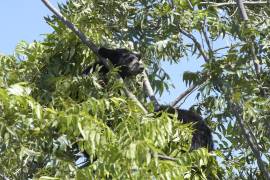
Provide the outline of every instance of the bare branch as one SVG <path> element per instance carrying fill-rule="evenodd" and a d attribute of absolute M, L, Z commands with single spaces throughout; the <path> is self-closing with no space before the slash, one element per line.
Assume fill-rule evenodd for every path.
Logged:
<path fill-rule="evenodd" d="M 194 90 L 194 89 L 198 86 L 194 84 L 192 85 L 185 91 L 177 97 L 174 101 L 170 103 L 170 106 L 174 107 L 184 98 Z"/>
<path fill-rule="evenodd" d="M 209 58 L 205 53 L 200 43 L 199 43 L 194 35 L 181 28 L 179 28 L 180 32 L 189 38 L 193 41 L 195 45 L 198 49 L 200 52 L 200 53 L 203 57 L 206 63 L 207 62 L 209 61 Z"/>
<path fill-rule="evenodd" d="M 191 39 L 194 43 L 196 47 L 197 47 L 205 62 L 209 62 L 209 58 L 202 47 L 200 43 L 199 43 L 194 35 L 188 32 L 180 27 L 179 29 L 181 33 L 185 35 L 187 37 Z M 193 85 L 189 87 L 186 91 L 181 94 L 171 103 L 169 104 L 173 107 L 176 106 L 179 102 L 194 90 L 197 86 L 198 85 L 193 84 Z M 210 42 L 208 42 L 209 44 L 210 49 L 208 49 L 212 51 L 210 44 Z M 207 35 L 205 34 L 204 34 L 206 39 L 208 39 Z"/>
<path fill-rule="evenodd" d="M 204 5 L 208 5 L 214 7 L 229 6 L 234 6 L 238 4 L 235 2 L 218 3 L 212 2 L 202 2 L 199 4 Z M 269 2 L 265 1 L 246 1 L 242 3 L 245 5 L 265 5 Z"/>
<path fill-rule="evenodd" d="M 88 46 L 95 54 L 98 54 L 98 47 L 90 40 L 74 25 L 68 20 L 56 9 L 53 6 L 48 0 L 41 0 L 50 11 L 64 24 L 69 28 L 80 38 L 82 42 Z"/>
<path fill-rule="evenodd" d="M 111 69 L 110 68 L 106 59 L 99 56 L 98 53 L 98 47 L 89 39 L 74 25 L 68 20 L 56 9 L 52 6 L 48 0 L 41 0 L 49 10 L 51 10 L 56 17 L 64 24 L 69 28 L 80 38 L 82 42 L 88 46 L 100 59 L 104 65 L 107 69 Z M 144 107 L 139 101 L 133 93 L 129 91 L 127 87 L 124 84 L 124 90 L 126 95 L 131 99 L 142 109 L 144 113 L 147 113 L 147 111 Z M 120 76 L 119 78 L 123 83 L 123 80 Z"/>
<path fill-rule="evenodd" d="M 243 20 L 246 21 L 248 20 L 248 15 L 247 17 L 246 9 L 245 8 L 242 0 L 236 0 L 237 5 L 239 9 L 240 15 Z"/>
<path fill-rule="evenodd" d="M 145 90 L 148 96 L 153 103 L 154 103 L 155 111 L 161 108 L 160 107 L 160 106 L 154 94 L 154 92 L 151 85 L 147 75 L 146 71 L 143 71 L 144 80 L 143 81 L 144 90 Z"/>
<path fill-rule="evenodd" d="M 174 161 L 178 161 L 176 160 L 178 159 L 174 158 L 164 155 L 160 155 L 159 153 L 158 158 L 161 160 L 165 160 Z"/>
<path fill-rule="evenodd" d="M 259 146 L 256 140 L 257 139 L 251 138 L 254 137 L 253 133 L 247 128 L 245 126 L 243 118 L 240 116 L 242 113 L 242 111 L 240 107 L 235 105 L 232 104 L 234 103 L 230 103 L 232 113 L 233 111 L 234 113 L 234 114 L 241 130 L 248 144 L 257 160 L 258 165 L 260 170 L 264 177 L 268 180 L 270 180 L 270 174 L 262 159 Z"/>
<path fill-rule="evenodd" d="M 251 53 L 253 60 L 253 62 L 256 74 L 259 79 L 260 68 L 259 61 L 257 58 L 255 50 L 255 46 L 253 42 L 251 44 Z M 246 12 L 246 10 L 244 6 L 244 2 L 241 0 L 236 0 L 237 4 L 238 7 L 240 11 L 240 15 L 243 20 L 245 21 L 249 20 L 248 16 Z M 263 93 L 263 90 L 262 91 Z"/>

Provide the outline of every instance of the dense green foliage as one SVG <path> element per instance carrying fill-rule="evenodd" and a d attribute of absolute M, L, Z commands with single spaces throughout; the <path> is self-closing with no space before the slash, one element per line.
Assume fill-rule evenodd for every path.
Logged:
<path fill-rule="evenodd" d="M 205 117 L 215 136 L 215 145 L 216 151 L 209 153 L 204 148 L 189 152 L 192 128 L 189 124 L 182 125 L 174 116 L 163 113 L 160 117 L 156 117 L 153 112 L 153 105 L 148 102 L 142 88 L 140 75 L 127 80 L 127 86 L 147 108 L 150 113 L 146 114 L 132 101 L 126 97 L 122 90 L 123 84 L 116 77 L 117 70 L 110 71 L 107 84 L 103 86 L 99 83 L 102 77 L 97 73 L 93 73 L 88 76 L 82 76 L 81 72 L 97 58 L 71 31 L 54 17 L 46 17 L 48 24 L 55 30 L 42 41 L 29 44 L 22 42 L 18 45 L 14 56 L 0 55 L 0 175 L 13 179 L 39 178 L 44 179 L 89 179 L 93 178 L 136 179 L 264 179 L 261 165 L 269 170 L 270 150 L 270 124 L 269 120 L 270 104 L 269 99 L 270 91 L 269 70 L 270 64 L 269 53 L 270 10 L 269 6 L 251 5 L 246 6 L 250 21 L 244 23 L 236 12 L 237 7 L 233 5 L 216 6 L 196 0 L 119 0 L 115 1 L 101 0 L 75 0 L 59 7 L 61 12 L 83 32 L 99 46 L 116 47 L 125 47 L 141 53 L 152 85 L 155 91 L 160 94 L 169 89 L 169 76 L 162 68 L 162 61 L 168 61 L 172 64 L 176 64 L 183 58 L 190 56 L 206 61 L 201 72 L 186 72 L 183 79 L 188 84 L 197 84 L 199 88 L 197 94 L 198 100 L 193 107 Z M 88 168 L 77 169 L 67 150 L 74 142 L 78 142 L 81 149 L 85 149 L 92 157 L 99 157 Z M 158 155 L 166 155 L 174 160 L 162 160 Z M 260 158 L 263 162 L 260 166 Z"/>

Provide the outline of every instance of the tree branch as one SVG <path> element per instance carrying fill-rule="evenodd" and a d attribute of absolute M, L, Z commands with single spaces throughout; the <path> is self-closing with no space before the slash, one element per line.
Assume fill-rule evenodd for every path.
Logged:
<path fill-rule="evenodd" d="M 206 17 L 204 17 L 204 20 L 202 25 L 201 23 L 202 32 L 205 40 L 208 47 L 209 53 L 208 54 L 212 59 L 213 54 L 213 50 L 211 46 L 209 38 L 207 34 L 207 32 L 205 28 L 206 27 L 207 27 Z"/>
<path fill-rule="evenodd" d="M 144 90 L 145 90 L 147 94 L 150 99 L 150 101 L 154 103 L 154 107 L 155 111 L 160 109 L 160 106 L 156 98 L 153 90 L 147 75 L 146 71 L 143 71 L 143 77 L 144 75 L 143 84 Z"/>
<path fill-rule="evenodd" d="M 239 9 L 240 15 L 243 20 L 246 21 L 248 20 L 248 15 L 247 17 L 246 9 L 245 8 L 242 0 L 236 0 L 237 5 Z"/>
<path fill-rule="evenodd" d="M 125 85 L 123 88 L 125 92 L 126 95 L 135 102 L 136 102 L 137 105 L 142 109 L 145 114 L 149 113 L 148 112 L 145 108 L 133 93 L 129 91 L 129 90 Z"/>
<path fill-rule="evenodd" d="M 200 53 L 203 57 L 206 63 L 207 62 L 209 61 L 209 58 L 205 53 L 201 45 L 197 40 L 194 35 L 181 28 L 179 28 L 180 32 L 189 38 L 193 41 L 195 45 L 198 49 Z"/>
<path fill-rule="evenodd" d="M 55 8 L 53 6 L 48 0 L 41 0 L 50 11 L 64 24 L 69 28 L 80 38 L 82 42 L 88 46 L 95 54 L 98 54 L 98 50 L 99 48 L 89 39 L 74 25 L 68 20 Z"/>
<path fill-rule="evenodd" d="M 249 146 L 254 154 L 254 155 L 257 160 L 258 165 L 261 172 L 264 176 L 266 179 L 270 180 L 270 174 L 261 157 L 258 143 L 257 143 L 256 139 L 252 138 L 254 135 L 249 129 L 245 127 L 243 119 L 241 118 L 239 114 L 242 114 L 241 109 L 240 107 L 236 106 L 232 106 L 234 111 L 232 112 L 236 112 L 235 115 L 238 123 L 246 140 L 247 140 Z M 241 0 L 236 0 L 238 8 L 239 8 L 241 18 L 245 21 L 249 20 L 248 16 L 247 15 L 246 10 L 244 7 L 243 1 Z M 257 58 L 255 52 L 255 48 L 253 43 L 252 42 L 251 49 L 251 53 L 253 57 L 254 64 L 257 77 L 258 75 L 259 77 L 259 66 L 257 62 L 256 63 Z"/>
<path fill-rule="evenodd" d="M 104 65 L 107 69 L 111 69 L 110 68 L 106 59 L 99 56 L 98 54 L 98 50 L 99 48 L 89 39 L 74 25 L 68 20 L 56 9 L 52 6 L 48 0 L 41 0 L 45 5 L 58 19 L 75 33 L 85 45 L 87 45 L 100 59 Z M 131 99 L 142 109 L 144 113 L 147 113 L 147 111 L 144 107 L 139 101 L 133 93 L 129 91 L 127 87 L 124 84 L 124 90 L 126 95 Z M 123 83 L 123 79 L 119 77 L 119 78 Z"/>
<path fill-rule="evenodd" d="M 174 158 L 164 155 L 162 155 L 158 154 L 159 161 L 160 160 L 165 160 L 174 161 L 178 161 L 176 160 L 178 159 Z"/>
<path fill-rule="evenodd" d="M 202 47 L 200 43 L 199 43 L 194 35 L 188 32 L 180 27 L 179 28 L 180 32 L 193 41 L 196 47 L 197 47 L 205 62 L 209 62 L 209 58 Z M 189 87 L 186 91 L 181 94 L 171 103 L 169 104 L 173 107 L 177 105 L 177 103 L 178 103 L 190 93 L 198 86 L 194 84 L 193 85 Z M 211 49 L 210 42 L 208 42 L 209 44 L 210 49 Z M 208 38 L 206 34 L 205 33 L 205 38 Z"/>
<path fill-rule="evenodd" d="M 255 47 L 254 42 L 251 42 L 251 53 L 253 60 L 253 62 L 255 70 L 257 77 L 258 78 L 259 78 L 260 70 L 260 64 L 259 66 L 260 62 L 257 57 L 255 50 Z"/>
<path fill-rule="evenodd" d="M 258 59 L 256 54 L 254 42 L 253 38 L 251 38 L 251 54 L 253 61 L 255 72 L 257 76 L 258 80 L 259 78 L 260 70 L 260 66 L 261 62 Z M 249 20 L 248 16 L 247 15 L 245 7 L 244 9 L 244 4 L 242 3 L 245 3 L 241 0 L 235 0 L 237 1 L 237 5 L 240 11 L 240 15 L 243 20 L 245 21 Z M 260 90 L 263 97 L 264 94 L 264 90 L 260 88 Z"/>
<path fill-rule="evenodd" d="M 252 138 L 253 133 L 247 128 L 245 126 L 244 121 L 242 117 L 240 117 L 240 114 L 242 114 L 242 111 L 240 107 L 232 104 L 230 101 L 231 111 L 234 112 L 234 116 L 236 117 L 236 121 L 237 121 L 242 132 L 246 140 L 254 155 L 257 160 L 258 165 L 260 170 L 264 177 L 268 180 L 270 180 L 270 175 L 269 171 L 265 165 L 261 157 L 260 149 L 258 144 L 256 140 Z"/>
<path fill-rule="evenodd" d="M 199 4 L 204 5 L 208 5 L 214 7 L 229 6 L 234 6 L 238 4 L 235 2 L 218 3 L 212 2 L 202 2 Z M 246 1 L 242 3 L 245 5 L 265 5 L 269 3 L 266 1 Z"/>
<path fill-rule="evenodd" d="M 174 101 L 170 103 L 170 106 L 174 107 L 184 98 L 194 90 L 194 89 L 198 86 L 194 84 L 192 85 L 185 91 L 177 97 Z"/>

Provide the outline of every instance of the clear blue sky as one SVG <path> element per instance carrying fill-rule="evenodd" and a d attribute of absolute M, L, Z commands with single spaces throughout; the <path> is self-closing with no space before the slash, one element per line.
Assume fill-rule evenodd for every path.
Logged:
<path fill-rule="evenodd" d="M 0 3 L 0 21 L 1 25 L 0 36 L 0 53 L 5 54 L 11 54 L 13 53 L 17 43 L 22 40 L 24 40 L 30 43 L 34 40 L 42 40 L 43 38 L 42 34 L 44 34 L 52 32 L 52 28 L 47 25 L 43 17 L 52 14 L 43 4 L 40 0 L 2 0 Z M 171 66 L 167 63 L 163 64 L 164 69 L 171 75 L 172 81 L 176 88 L 170 90 L 170 93 L 165 93 L 160 99 L 164 103 L 168 103 L 175 99 L 179 94 L 183 92 L 186 88 L 185 84 L 182 81 L 182 76 L 184 71 L 197 71 L 202 63 L 202 60 L 193 60 L 190 56 L 188 61 L 185 57 L 180 64 Z M 194 104 L 194 97 L 196 93 L 193 93 L 193 95 L 187 99 L 186 103 L 181 107 L 188 108 L 192 104 Z M 50 0 L 51 4 L 57 5 L 57 3 L 65 2 L 65 0 Z"/>
<path fill-rule="evenodd" d="M 0 36 L 0 53 L 8 54 L 12 54 L 16 45 L 19 41 L 24 40 L 28 42 L 32 42 L 34 40 L 42 40 L 43 37 L 42 34 L 52 32 L 52 28 L 47 25 L 43 17 L 51 14 L 47 8 L 43 4 L 40 0 L 2 0 L 0 3 L 0 21 L 1 25 Z M 64 2 L 64 0 L 51 0 L 52 4 L 56 5 L 57 1 L 58 3 Z"/>

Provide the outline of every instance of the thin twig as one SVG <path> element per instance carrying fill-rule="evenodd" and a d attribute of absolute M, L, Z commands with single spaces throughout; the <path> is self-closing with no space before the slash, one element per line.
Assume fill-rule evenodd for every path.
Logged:
<path fill-rule="evenodd" d="M 173 161 L 177 161 L 177 159 L 175 158 L 170 157 L 165 155 L 161 155 L 159 154 L 158 156 L 159 160 L 166 160 Z"/>
<path fill-rule="evenodd" d="M 100 59 L 104 65 L 107 69 L 110 69 L 108 63 L 105 58 L 100 57 L 98 54 L 98 47 L 89 39 L 74 25 L 68 20 L 56 9 L 52 6 L 48 0 L 41 0 L 49 10 L 51 10 L 56 17 L 64 24 L 69 28 L 80 38 L 82 42 L 88 46 Z M 147 113 L 147 111 L 144 107 L 132 92 L 130 92 L 124 83 L 124 90 L 126 95 L 130 98 L 142 109 L 144 113 Z M 123 83 L 123 80 L 120 76 L 119 78 Z"/>
<path fill-rule="evenodd" d="M 206 63 L 207 62 L 209 61 L 209 58 L 205 53 L 200 43 L 199 43 L 194 35 L 181 28 L 179 28 L 180 32 L 189 38 L 193 41 L 195 45 L 198 49 L 200 52 L 200 53 L 203 57 Z"/>
<path fill-rule="evenodd" d="M 189 38 L 193 41 L 196 47 L 197 47 L 205 62 L 209 62 L 209 58 L 204 51 L 204 50 L 201 45 L 197 40 L 195 36 L 192 34 L 188 32 L 180 27 L 179 29 L 181 33 L 188 37 Z M 196 88 L 197 86 L 198 85 L 194 84 L 193 85 L 189 87 L 186 91 L 181 94 L 171 103 L 169 104 L 174 107 L 175 106 L 184 98 Z M 209 44 L 210 46 L 210 43 Z"/>
<path fill-rule="evenodd" d="M 191 2 L 189 1 L 191 0 L 187 0 L 188 2 L 189 7 L 192 9 L 194 9 L 194 8 Z"/>
<path fill-rule="evenodd" d="M 208 53 L 211 58 L 213 56 L 213 52 L 212 47 L 210 43 L 210 41 L 206 31 L 206 28 L 205 28 L 207 24 L 206 25 L 207 21 L 206 23 L 206 17 L 204 17 L 204 20 L 202 26 L 201 24 L 202 30 L 202 32 L 205 40 L 208 47 L 209 53 Z"/>
<path fill-rule="evenodd" d="M 170 106 L 174 107 L 184 98 L 196 88 L 198 86 L 196 84 L 192 84 L 189 88 L 177 97 L 174 101 L 170 103 Z"/>

